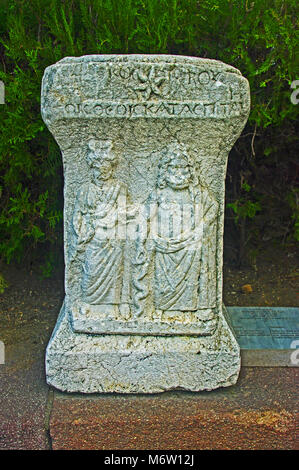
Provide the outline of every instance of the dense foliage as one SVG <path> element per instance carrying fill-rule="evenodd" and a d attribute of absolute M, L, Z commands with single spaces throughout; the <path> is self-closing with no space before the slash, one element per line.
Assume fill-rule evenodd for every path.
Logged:
<path fill-rule="evenodd" d="M 44 252 L 44 274 L 50 273 L 57 253 L 62 247 L 62 190 L 63 182 L 60 151 L 43 123 L 40 114 L 40 87 L 44 68 L 65 56 L 98 53 L 163 53 L 191 55 L 218 59 L 237 67 L 251 83 L 252 109 L 248 124 L 231 153 L 227 181 L 227 222 L 234 221 L 229 230 L 236 260 L 241 261 L 249 247 L 257 250 L 262 239 L 284 243 L 299 240 L 299 166 L 296 153 L 296 118 L 299 107 L 291 102 L 291 83 L 299 76 L 296 55 L 298 44 L 298 0 L 19 0 L 0 0 L 0 48 L 1 62 L 0 79 L 5 83 L 6 105 L 0 105 L 0 256 L 7 262 Z"/>

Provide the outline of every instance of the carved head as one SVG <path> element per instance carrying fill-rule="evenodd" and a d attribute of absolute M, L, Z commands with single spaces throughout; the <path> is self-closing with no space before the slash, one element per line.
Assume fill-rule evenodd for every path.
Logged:
<path fill-rule="evenodd" d="M 183 189 L 192 185 L 194 186 L 198 184 L 198 179 L 194 165 L 194 163 L 191 158 L 185 145 L 177 143 L 173 144 L 170 144 L 166 149 L 159 164 L 158 180 L 157 183 L 159 188 L 164 188 L 168 185 L 174 189 Z"/>
<path fill-rule="evenodd" d="M 92 170 L 94 182 L 101 181 L 106 181 L 112 176 L 113 168 L 118 160 L 112 151 L 112 142 L 108 140 L 103 140 L 89 139 L 87 146 L 87 160 L 88 164 Z"/>

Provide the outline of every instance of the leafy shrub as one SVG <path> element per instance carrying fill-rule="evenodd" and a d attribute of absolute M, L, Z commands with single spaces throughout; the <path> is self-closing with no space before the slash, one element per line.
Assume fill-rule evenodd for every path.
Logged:
<path fill-rule="evenodd" d="M 0 106 L 0 235 L 0 256 L 7 261 L 36 257 L 43 253 L 44 271 L 49 275 L 57 253 L 62 247 L 62 196 L 63 176 L 59 149 L 40 118 L 40 87 L 44 68 L 66 56 L 101 53 L 165 53 L 200 56 L 218 59 L 237 67 L 250 82 L 252 101 L 252 108 L 248 124 L 232 152 L 229 162 L 227 183 L 228 217 L 232 216 L 236 226 L 235 245 L 239 247 L 250 239 L 251 244 L 263 239 L 284 241 L 299 240 L 298 191 L 299 164 L 296 155 L 296 118 L 299 108 L 290 102 L 290 83 L 298 77 L 298 64 L 295 60 L 298 42 L 298 13 L 297 0 L 29 0 L 0 0 L 0 47 L 1 63 L 0 78 L 6 86 L 6 104 Z M 244 256 L 238 248 L 239 260 Z"/>

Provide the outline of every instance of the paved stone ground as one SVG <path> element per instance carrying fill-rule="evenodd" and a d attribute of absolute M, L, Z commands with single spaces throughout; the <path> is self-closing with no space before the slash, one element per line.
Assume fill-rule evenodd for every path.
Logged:
<path fill-rule="evenodd" d="M 20 345 L 12 350 L 7 350 L 9 361 L 0 367 L 0 449 L 151 449 L 295 449 L 299 449 L 298 401 L 299 367 L 243 367 L 237 384 L 231 387 L 203 393 L 171 392 L 150 396 L 120 395 L 78 395 L 61 393 L 48 388 L 45 382 L 43 359 L 44 349 L 40 347 L 40 353 L 32 357 L 32 351 L 26 350 L 29 359 L 26 367 L 18 368 L 18 357 L 25 354 Z"/>
<path fill-rule="evenodd" d="M 299 368 L 273 368 L 243 367 L 237 386 L 205 393 L 170 392 L 160 395 L 144 396 L 117 396 L 113 395 L 89 396 L 84 397 L 77 395 L 72 396 L 55 392 L 50 422 L 50 427 L 53 449 L 79 449 L 134 450 L 147 449 L 151 450 L 234 449 L 298 449 L 298 414 L 296 393 L 299 381 Z"/>

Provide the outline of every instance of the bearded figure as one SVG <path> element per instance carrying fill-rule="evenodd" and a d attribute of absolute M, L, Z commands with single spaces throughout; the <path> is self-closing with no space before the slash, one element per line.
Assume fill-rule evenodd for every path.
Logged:
<path fill-rule="evenodd" d="M 171 144 L 166 150 L 160 161 L 158 170 L 157 187 L 150 197 L 148 203 L 150 210 L 151 235 L 150 235 L 152 250 L 154 254 L 154 296 L 155 308 L 163 312 L 195 312 L 201 309 L 213 309 L 216 305 L 216 288 L 214 277 L 216 266 L 216 241 L 218 204 L 207 189 L 200 184 L 195 166 L 185 146 L 181 144 Z"/>

